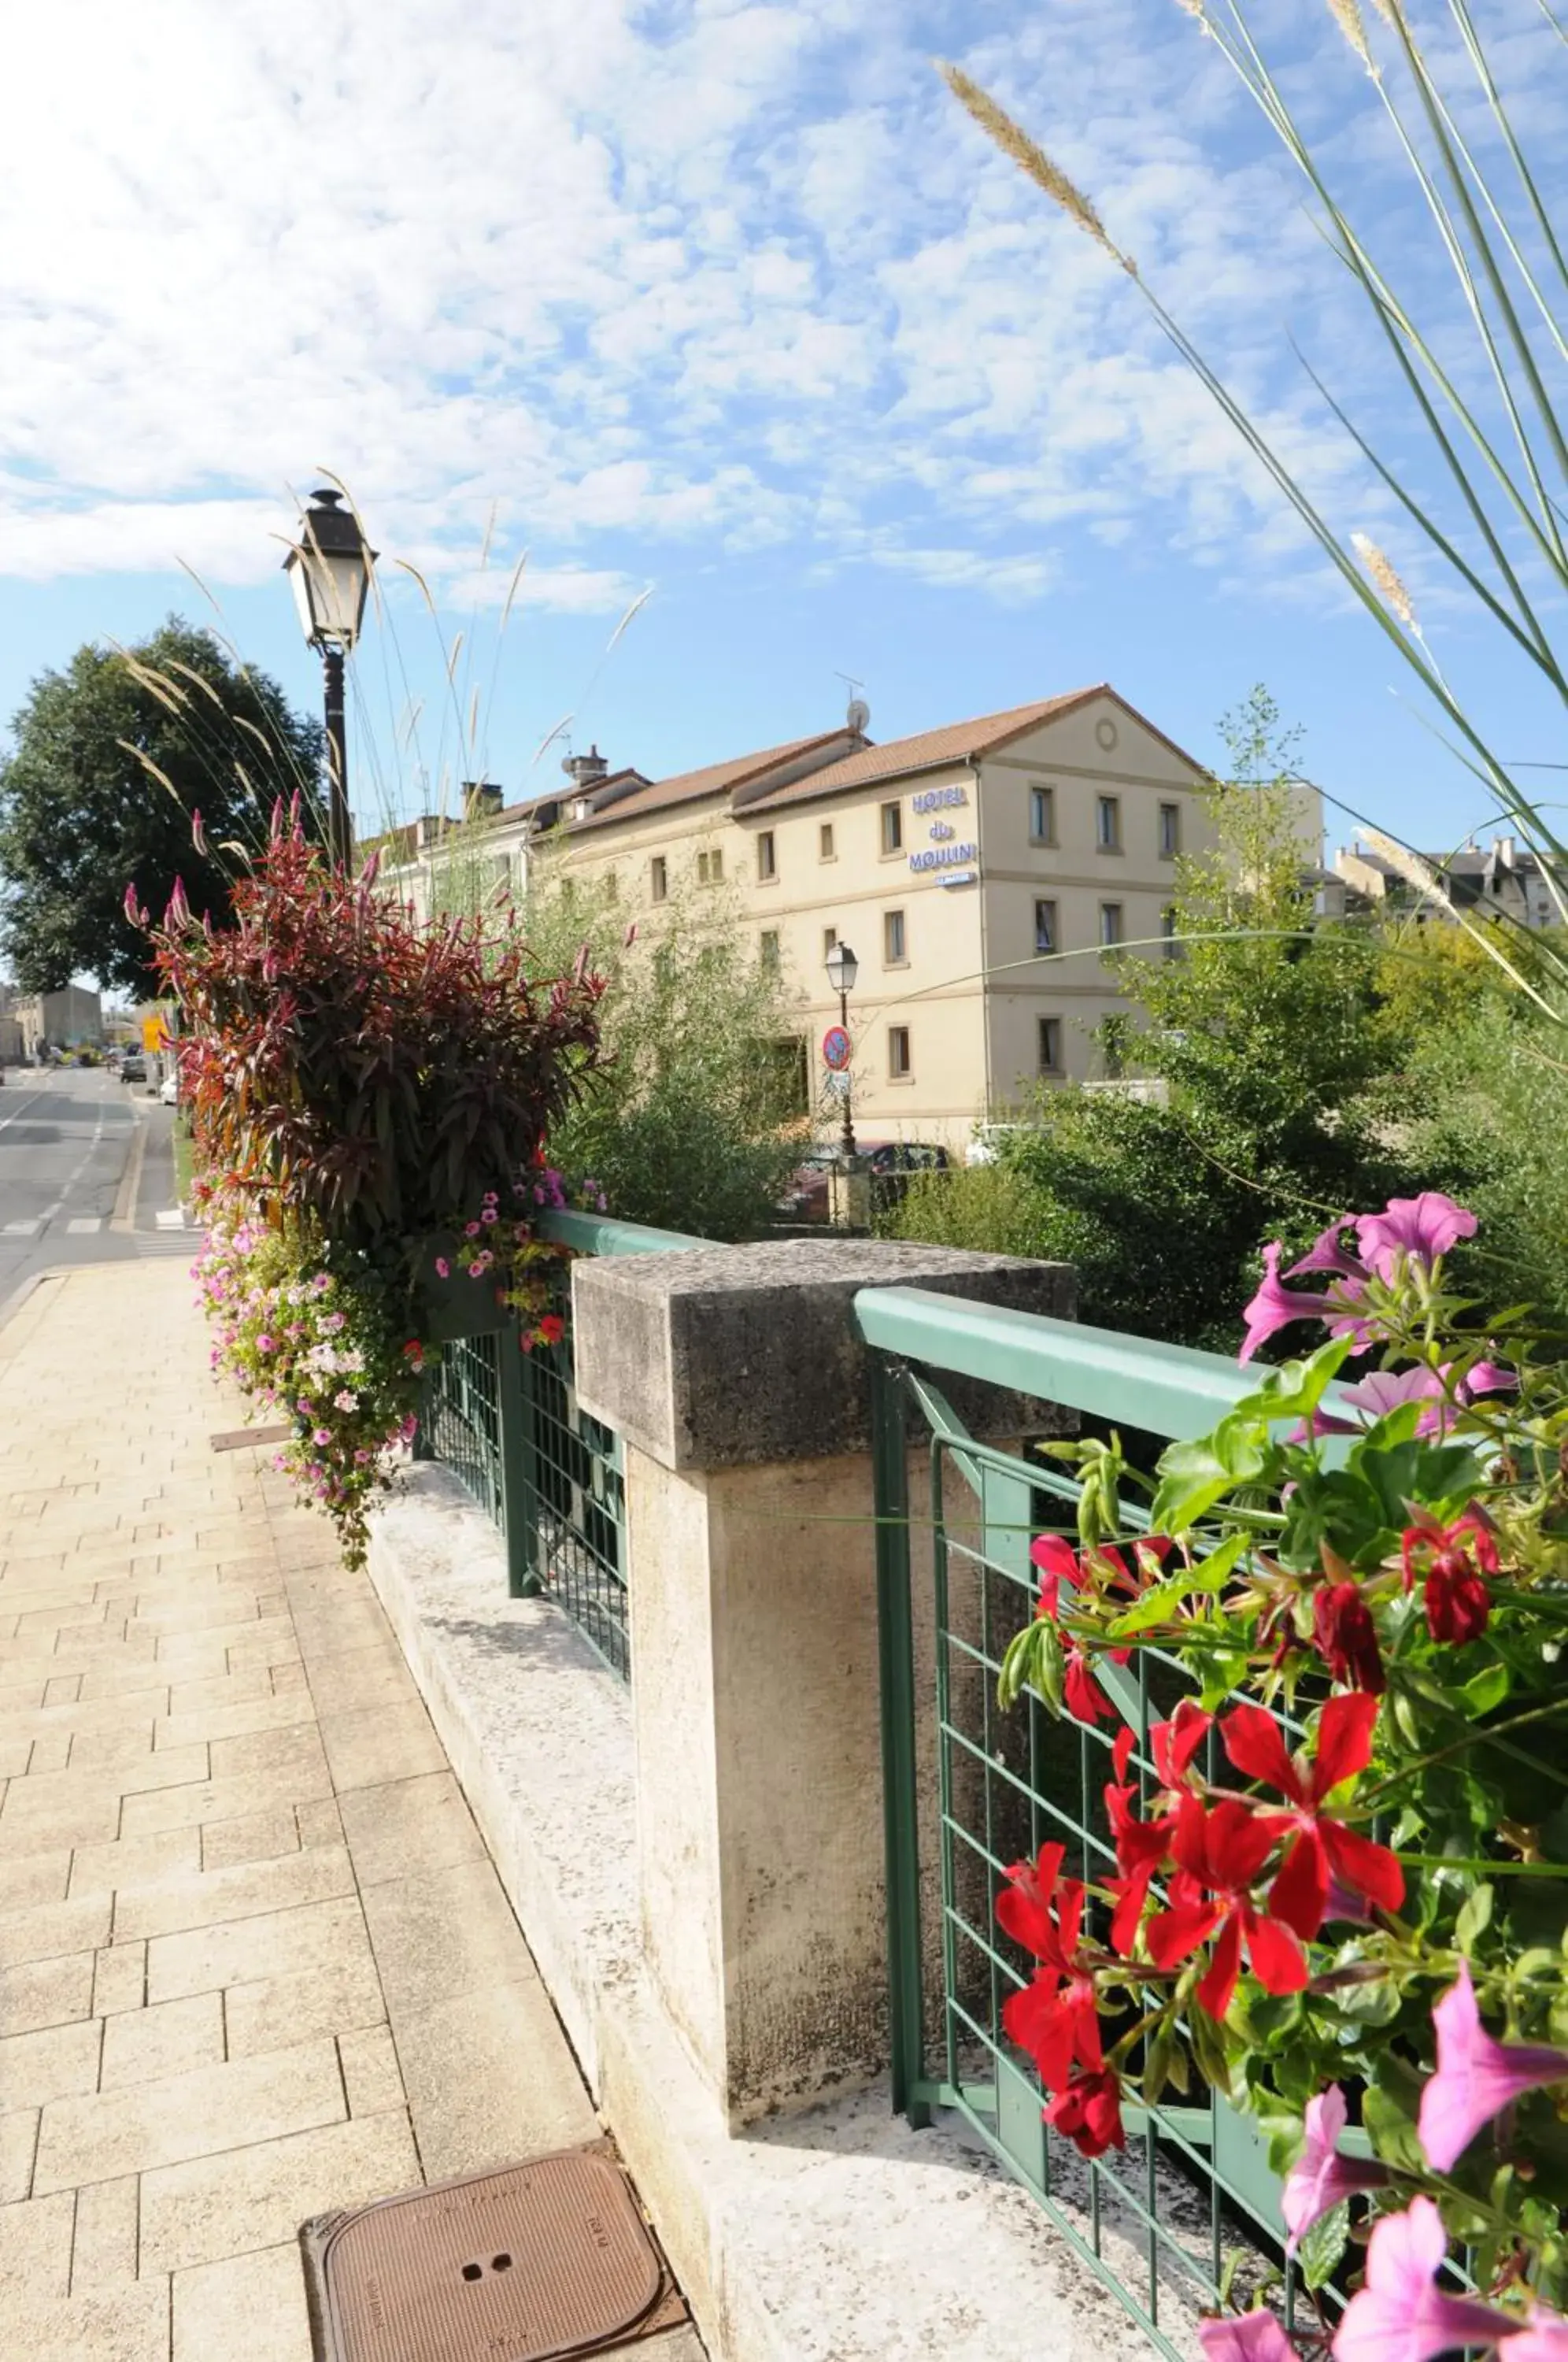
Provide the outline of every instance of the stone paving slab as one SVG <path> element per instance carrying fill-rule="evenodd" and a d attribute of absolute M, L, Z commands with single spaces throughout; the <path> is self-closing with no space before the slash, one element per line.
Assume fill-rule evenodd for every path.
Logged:
<path fill-rule="evenodd" d="M 183 1267 L 151 1261 L 89 1268 L 45 1282 L 0 1337 L 0 1432 L 28 1434 L 27 1479 L 0 1498 L 0 2352 L 38 2362 L 310 2362 L 296 2231 L 306 2217 L 599 2136 L 598 2121 L 480 1836 L 369 1581 L 341 1566 L 325 1525 L 300 1510 L 260 1453 L 211 1453 L 210 1435 L 242 1423 L 243 1407 L 214 1388 Z M 686 2333 L 635 2349 L 650 2362 L 701 2362 L 695 2339 Z"/>

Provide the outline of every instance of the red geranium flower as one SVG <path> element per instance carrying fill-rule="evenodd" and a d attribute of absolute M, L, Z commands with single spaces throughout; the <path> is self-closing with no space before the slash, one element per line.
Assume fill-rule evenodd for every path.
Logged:
<path fill-rule="evenodd" d="M 1314 1638 L 1334 1680 L 1377 1696 L 1384 1691 L 1386 1681 L 1374 1619 L 1358 1586 L 1349 1580 L 1330 1584 L 1317 1594 L 1314 1603 Z"/>
<path fill-rule="evenodd" d="M 1418 1520 L 1402 1534 L 1402 1554 L 1407 1591 L 1418 1574 L 1425 1575 L 1424 1606 L 1432 1640 L 1458 1645 L 1479 1637 L 1487 1627 L 1492 1598 L 1483 1575 L 1499 1573 L 1499 1560 L 1494 1534 L 1480 1511 L 1472 1507 L 1448 1527 L 1418 1512 Z"/>
<path fill-rule="evenodd" d="M 541 1318 L 537 1325 L 537 1331 L 541 1341 L 549 1346 L 555 1346 L 563 1340 L 566 1326 L 564 1319 L 556 1315 L 547 1315 Z"/>
<path fill-rule="evenodd" d="M 1075 2077 L 1065 2091 L 1044 2109 L 1045 2121 L 1072 2140 L 1080 2154 L 1090 2158 L 1099 2157 L 1108 2147 L 1126 2146 L 1120 2107 L 1120 2081 L 1114 2070 L 1103 2069 Z"/>
<path fill-rule="evenodd" d="M 1227 1799 L 1207 1811 L 1198 1796 L 1188 1794 L 1179 1805 L 1172 1849 L 1177 1869 L 1171 1884 L 1169 1906 L 1151 1919 L 1147 1934 L 1150 1958 L 1164 1969 L 1186 1959 L 1212 1936 L 1216 1938 L 1210 1965 L 1197 1988 L 1197 1999 L 1212 2018 L 1222 2020 L 1232 1998 L 1244 1947 L 1253 1970 L 1266 1991 L 1278 1994 L 1302 1990 L 1308 1981 L 1308 1965 L 1294 1928 L 1253 1905 L 1250 1895 L 1275 1845 L 1278 1817 L 1256 1814 L 1239 1799 Z"/>
<path fill-rule="evenodd" d="M 1003 2023 L 1009 2036 L 1033 2058 L 1047 2090 L 1065 2088 L 1075 2062 L 1095 2073 L 1104 2066 L 1093 1977 L 1077 1957 L 1085 1893 L 1080 1881 L 1059 1878 L 1066 1847 L 1054 1843 L 1042 1846 L 1037 1863 L 1017 1862 L 1007 1872 L 1011 1884 L 997 1898 L 996 1916 L 1003 1930 L 1041 1962 L 1031 1985 L 1010 1995 L 1003 2006 Z"/>
<path fill-rule="evenodd" d="M 1118 1551 L 1106 1545 L 1077 1554 L 1064 1537 L 1047 1534 L 1033 1539 L 1029 1554 L 1041 1577 L 1036 1616 L 1055 1622 L 1059 1615 L 1061 1586 L 1065 1581 L 1077 1590 L 1099 1576 L 1106 1591 L 1121 1591 L 1135 1599 L 1139 1585 Z M 1068 1636 L 1063 1697 L 1067 1712 L 1078 1722 L 1090 1725 L 1115 1718 L 1115 1711 L 1094 1676 L 1092 1660 L 1081 1642 Z M 1145 1572 L 1154 1571 L 1172 1545 L 1165 1537 L 1152 1537 L 1134 1545 L 1142 1565 L 1150 1551 Z M 1108 1651 L 1114 1662 L 1125 1664 L 1132 1651 L 1124 1648 Z"/>
<path fill-rule="evenodd" d="M 1405 1876 L 1393 1852 L 1320 1812 L 1330 1792 L 1368 1768 L 1378 1706 L 1376 1698 L 1361 1690 L 1329 1699 L 1319 1716 L 1316 1756 L 1309 1761 L 1290 1756 L 1278 1723 L 1263 1706 L 1239 1705 L 1220 1726 L 1231 1762 L 1248 1778 L 1265 1782 L 1289 1798 L 1297 1810 L 1287 1815 L 1267 1816 L 1275 1829 L 1292 1828 L 1298 1832 L 1270 1890 L 1270 1911 L 1307 1940 L 1317 1935 L 1326 1914 L 1331 1876 L 1351 1893 L 1387 1911 L 1397 1911 L 1405 1898 Z"/>

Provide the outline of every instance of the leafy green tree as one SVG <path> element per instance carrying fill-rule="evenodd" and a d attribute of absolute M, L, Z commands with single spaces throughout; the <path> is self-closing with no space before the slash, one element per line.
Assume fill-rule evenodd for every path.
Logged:
<path fill-rule="evenodd" d="M 551 1131 L 550 1154 L 572 1178 L 597 1180 L 617 1217 L 723 1241 L 762 1235 L 801 1152 L 808 1128 L 797 1051 L 801 1021 L 779 972 L 759 960 L 735 905 L 713 891 L 678 893 L 634 929 L 610 882 L 575 877 L 547 852 L 535 860 L 524 916 L 531 955 L 542 975 L 566 973 L 582 951 L 606 987 L 599 1010 L 603 1060 L 588 1088 Z"/>
<path fill-rule="evenodd" d="M 39 675 L 14 722 L 14 746 L 0 767 L 0 926 L 17 979 L 26 990 L 54 990 L 79 971 L 94 972 L 108 987 L 140 996 L 157 989 L 148 938 L 124 909 L 128 886 L 153 915 L 161 915 L 178 877 L 195 914 L 227 920 L 230 882 L 247 852 L 263 840 L 274 800 L 300 794 L 306 824 L 314 827 L 323 745 L 320 726 L 293 715 L 273 680 L 233 664 L 213 635 L 173 618 L 127 652 L 83 645 L 65 669 Z M 203 852 L 193 839 L 193 816 L 200 813 Z"/>

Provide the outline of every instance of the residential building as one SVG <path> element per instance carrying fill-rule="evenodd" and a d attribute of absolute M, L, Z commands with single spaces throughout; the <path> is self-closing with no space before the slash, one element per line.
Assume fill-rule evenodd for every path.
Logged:
<path fill-rule="evenodd" d="M 1454 911 L 1490 912 L 1522 926 L 1539 930 L 1561 922 L 1537 856 L 1510 834 L 1495 836 L 1485 850 L 1472 837 L 1455 852 L 1420 855 L 1419 858 L 1434 875 L 1448 902 L 1422 893 L 1400 865 L 1381 849 L 1388 841 L 1371 834 L 1369 842 L 1336 849 L 1331 872 L 1325 875 L 1326 910 L 1331 916 L 1356 911 L 1404 914 L 1451 922 Z"/>
<path fill-rule="evenodd" d="M 496 888 L 523 886 L 530 861 L 545 857 L 576 875 L 611 879 L 629 920 L 651 929 L 662 906 L 710 891 L 754 931 L 757 958 L 778 966 L 799 1010 L 796 1049 L 810 1099 L 830 1105 L 821 1041 L 839 1012 L 823 965 L 836 943 L 855 950 L 859 972 L 849 1003 L 855 1120 L 863 1139 L 927 1139 L 962 1149 L 977 1120 L 1006 1119 L 1038 1087 L 1104 1075 L 1094 1030 L 1126 1003 L 1110 964 L 1121 950 L 1176 956 L 1170 916 L 1177 856 L 1212 844 L 1202 768 L 1106 683 L 877 745 L 858 704 L 842 726 L 660 780 L 610 765 L 595 749 L 563 764 L 569 784 L 532 801 L 483 811 L 478 833 L 422 821 L 384 842 L 382 877 L 423 910 L 445 861 L 452 877 L 492 869 Z M 1304 856 L 1317 859 L 1322 824 L 1315 797 L 1303 802 Z"/>

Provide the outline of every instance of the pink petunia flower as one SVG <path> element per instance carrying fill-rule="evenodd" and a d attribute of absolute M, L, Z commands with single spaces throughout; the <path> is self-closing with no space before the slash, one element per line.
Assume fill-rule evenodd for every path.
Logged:
<path fill-rule="evenodd" d="M 436 1260 L 435 1268 L 438 1276 L 444 1280 L 450 1276 L 450 1264 L 447 1258 L 438 1256 Z"/>
<path fill-rule="evenodd" d="M 270 1354 L 275 1350 L 275 1340 L 269 1333 L 262 1333 L 257 1337 L 257 1347 L 259 1352 Z"/>
<path fill-rule="evenodd" d="M 1444 1384 L 1441 1373 L 1420 1364 L 1400 1373 L 1373 1372 L 1345 1389 L 1341 1400 L 1379 1420 L 1409 1401 L 1431 1404 L 1418 1424 L 1418 1435 L 1440 1431 L 1444 1424 L 1443 1411 Z"/>
<path fill-rule="evenodd" d="M 487 1226 L 494 1224 L 498 1219 L 498 1214 L 494 1206 L 487 1204 L 481 1212 L 480 1219 L 481 1223 Z"/>
<path fill-rule="evenodd" d="M 1528 2318 L 1528 2325 L 1519 2334 L 1509 2339 L 1507 2349 L 1508 2362 L 1568 2362 L 1568 2320 L 1560 2314 L 1540 2306 L 1532 2306 Z"/>
<path fill-rule="evenodd" d="M 464 1235 L 471 1239 L 480 1235 L 480 1224 L 477 1220 L 466 1224 Z"/>
<path fill-rule="evenodd" d="M 356 1407 L 356 1397 L 350 1390 L 343 1389 L 334 1397 L 335 1407 L 344 1413 L 351 1413 Z"/>
<path fill-rule="evenodd" d="M 1483 2029 L 1467 1963 L 1462 1961 L 1457 1981 L 1431 2013 L 1437 2034 L 1438 2068 L 1422 2092 L 1418 2119 L 1419 2136 L 1430 2163 L 1440 2172 L 1447 2173 L 1481 2129 L 1523 2092 L 1568 2080 L 1568 2052 L 1544 2046 L 1500 2044 Z"/>
<path fill-rule="evenodd" d="M 1306 2111 L 1306 2147 L 1286 2177 L 1280 2206 L 1287 2227 L 1286 2254 L 1294 2254 L 1301 2235 L 1321 2216 L 1345 2198 L 1386 2185 L 1387 2169 L 1375 2162 L 1340 2156 L 1336 2144 L 1347 2122 L 1347 2107 L 1342 2090 L 1335 2083 L 1308 2103 Z"/>
<path fill-rule="evenodd" d="M 1264 1275 L 1256 1292 L 1244 1309 L 1245 1334 L 1238 1360 L 1245 1364 L 1267 1339 L 1298 1319 L 1318 1318 L 1331 1321 L 1343 1308 L 1331 1295 L 1287 1289 L 1277 1270 L 1284 1245 L 1274 1240 L 1264 1248 Z"/>
<path fill-rule="evenodd" d="M 1384 1282 L 1393 1283 L 1402 1256 L 1428 1269 L 1458 1241 L 1474 1235 L 1477 1218 L 1441 1192 L 1427 1191 L 1413 1198 L 1391 1198 L 1382 1213 L 1360 1216 L 1355 1224 L 1362 1258 Z"/>
<path fill-rule="evenodd" d="M 1364 2286 L 1348 2303 L 1332 2344 L 1333 2362 L 1429 2362 L 1452 2349 L 1477 2344 L 1489 2347 L 1518 2328 L 1516 2320 L 1476 2300 L 1440 2290 L 1434 2278 L 1447 2253 L 1447 2238 L 1437 2207 L 1430 2199 L 1418 2196 L 1405 2213 L 1384 2217 L 1372 2230 Z"/>
<path fill-rule="evenodd" d="M 313 1440 L 318 1448 L 325 1448 L 330 1445 L 333 1439 L 329 1429 L 324 1427 L 315 1429 L 313 1437 Z"/>
<path fill-rule="evenodd" d="M 1203 2319 L 1198 2323 L 1198 2337 L 1207 2362 L 1297 2362 L 1297 2350 L 1275 2315 L 1265 2308 L 1258 2308 L 1242 2315 Z"/>

